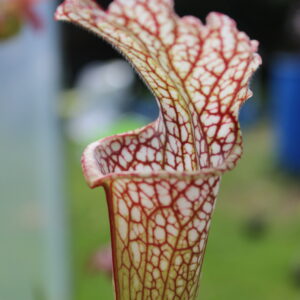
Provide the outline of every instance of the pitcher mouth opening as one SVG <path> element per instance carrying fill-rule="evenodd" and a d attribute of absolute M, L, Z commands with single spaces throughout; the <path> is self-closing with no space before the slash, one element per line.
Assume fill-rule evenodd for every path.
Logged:
<path fill-rule="evenodd" d="M 103 145 L 108 141 L 114 140 L 115 137 L 127 135 L 125 134 L 127 133 L 105 138 L 90 144 L 83 153 L 81 161 L 84 176 L 86 181 L 90 188 L 95 188 L 103 185 L 112 179 L 119 178 L 151 178 L 155 177 L 164 179 L 167 178 L 179 178 L 177 179 L 188 177 L 207 178 L 215 176 L 220 176 L 225 172 L 234 168 L 238 157 L 242 155 L 242 150 L 240 145 L 238 145 L 232 149 L 232 155 L 225 161 L 218 166 L 196 170 L 166 170 L 162 168 L 153 170 L 146 170 L 142 168 L 136 170 L 132 169 L 124 170 L 105 170 L 102 165 L 101 156 L 101 150 Z"/>

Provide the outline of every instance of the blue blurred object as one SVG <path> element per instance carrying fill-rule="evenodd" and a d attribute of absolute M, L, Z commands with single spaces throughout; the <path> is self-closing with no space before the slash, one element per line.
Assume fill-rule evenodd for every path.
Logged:
<path fill-rule="evenodd" d="M 261 94 L 261 85 L 260 74 L 258 71 L 253 79 L 250 87 L 253 92 L 253 96 L 244 103 L 241 108 L 239 115 L 239 121 L 241 125 L 242 128 L 249 128 L 256 124 L 259 119 L 260 115 L 260 110 L 261 102 L 260 104 Z"/>
<path fill-rule="evenodd" d="M 270 84 L 272 104 L 272 111 L 274 123 L 276 139 L 276 147 L 280 165 L 283 168 L 288 172 L 300 174 L 300 91 L 300 55 L 283 54 L 276 57 L 273 62 L 271 69 L 271 79 Z"/>
<path fill-rule="evenodd" d="M 130 108 L 130 112 L 131 111 L 146 118 L 148 122 L 153 121 L 158 118 L 159 112 L 159 108 L 157 103 L 156 102 L 154 97 L 147 97 L 143 99 L 137 98 L 133 102 Z"/>

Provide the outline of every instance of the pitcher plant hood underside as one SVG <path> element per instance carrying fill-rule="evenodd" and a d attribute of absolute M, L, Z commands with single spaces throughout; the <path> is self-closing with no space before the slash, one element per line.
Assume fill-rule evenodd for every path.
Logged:
<path fill-rule="evenodd" d="M 82 156 L 82 164 L 85 176 L 90 187 L 105 186 L 111 225 L 114 277 L 116 299 L 162 299 L 195 299 L 197 293 L 200 273 L 212 214 L 221 174 L 235 166 L 242 153 L 242 140 L 238 120 L 239 107 L 252 95 L 249 89 L 249 79 L 262 61 L 257 53 L 258 43 L 249 39 L 245 33 L 238 31 L 235 22 L 227 16 L 214 12 L 209 14 L 205 25 L 192 15 L 181 18 L 175 14 L 173 0 L 114 0 L 105 11 L 93 0 L 67 0 L 57 9 L 56 18 L 79 24 L 105 39 L 121 52 L 137 71 L 154 95 L 160 110 L 158 119 L 143 128 L 103 139 L 89 145 Z"/>

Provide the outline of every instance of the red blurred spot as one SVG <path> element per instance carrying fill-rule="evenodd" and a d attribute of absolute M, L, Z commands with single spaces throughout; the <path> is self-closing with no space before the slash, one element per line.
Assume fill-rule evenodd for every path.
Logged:
<path fill-rule="evenodd" d="M 38 0 L 16 0 L 16 2 L 19 2 L 19 6 L 25 19 L 36 29 L 42 29 L 43 25 L 42 19 L 41 18 L 36 12 L 34 8 L 34 6 L 40 1 Z"/>
<path fill-rule="evenodd" d="M 112 251 L 110 246 L 108 246 L 98 250 L 92 257 L 89 265 L 91 270 L 94 271 L 101 271 L 106 273 L 111 276 L 113 268 L 112 261 Z"/>

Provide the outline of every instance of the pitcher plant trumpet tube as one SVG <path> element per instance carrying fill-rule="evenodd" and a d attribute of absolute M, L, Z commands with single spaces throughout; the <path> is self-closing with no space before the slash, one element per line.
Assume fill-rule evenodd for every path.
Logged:
<path fill-rule="evenodd" d="M 78 24 L 97 34 L 118 49 L 134 67 L 156 98 L 160 110 L 159 119 L 143 128 L 97 141 L 87 147 L 82 157 L 82 167 L 87 182 L 91 188 L 103 186 L 106 192 L 110 218 L 115 294 L 116 300 L 175 299 L 195 299 L 198 292 L 199 279 L 212 215 L 218 190 L 221 175 L 235 166 L 242 153 L 242 140 L 238 120 L 238 111 L 243 102 L 252 95 L 249 86 L 250 77 L 262 62 L 257 52 L 258 42 L 250 40 L 246 34 L 238 30 L 234 21 L 227 16 L 214 12 L 209 14 L 205 24 L 191 15 L 181 18 L 175 14 L 173 0 L 114 0 L 106 11 L 92 0 L 67 0 L 57 9 L 56 18 Z"/>

